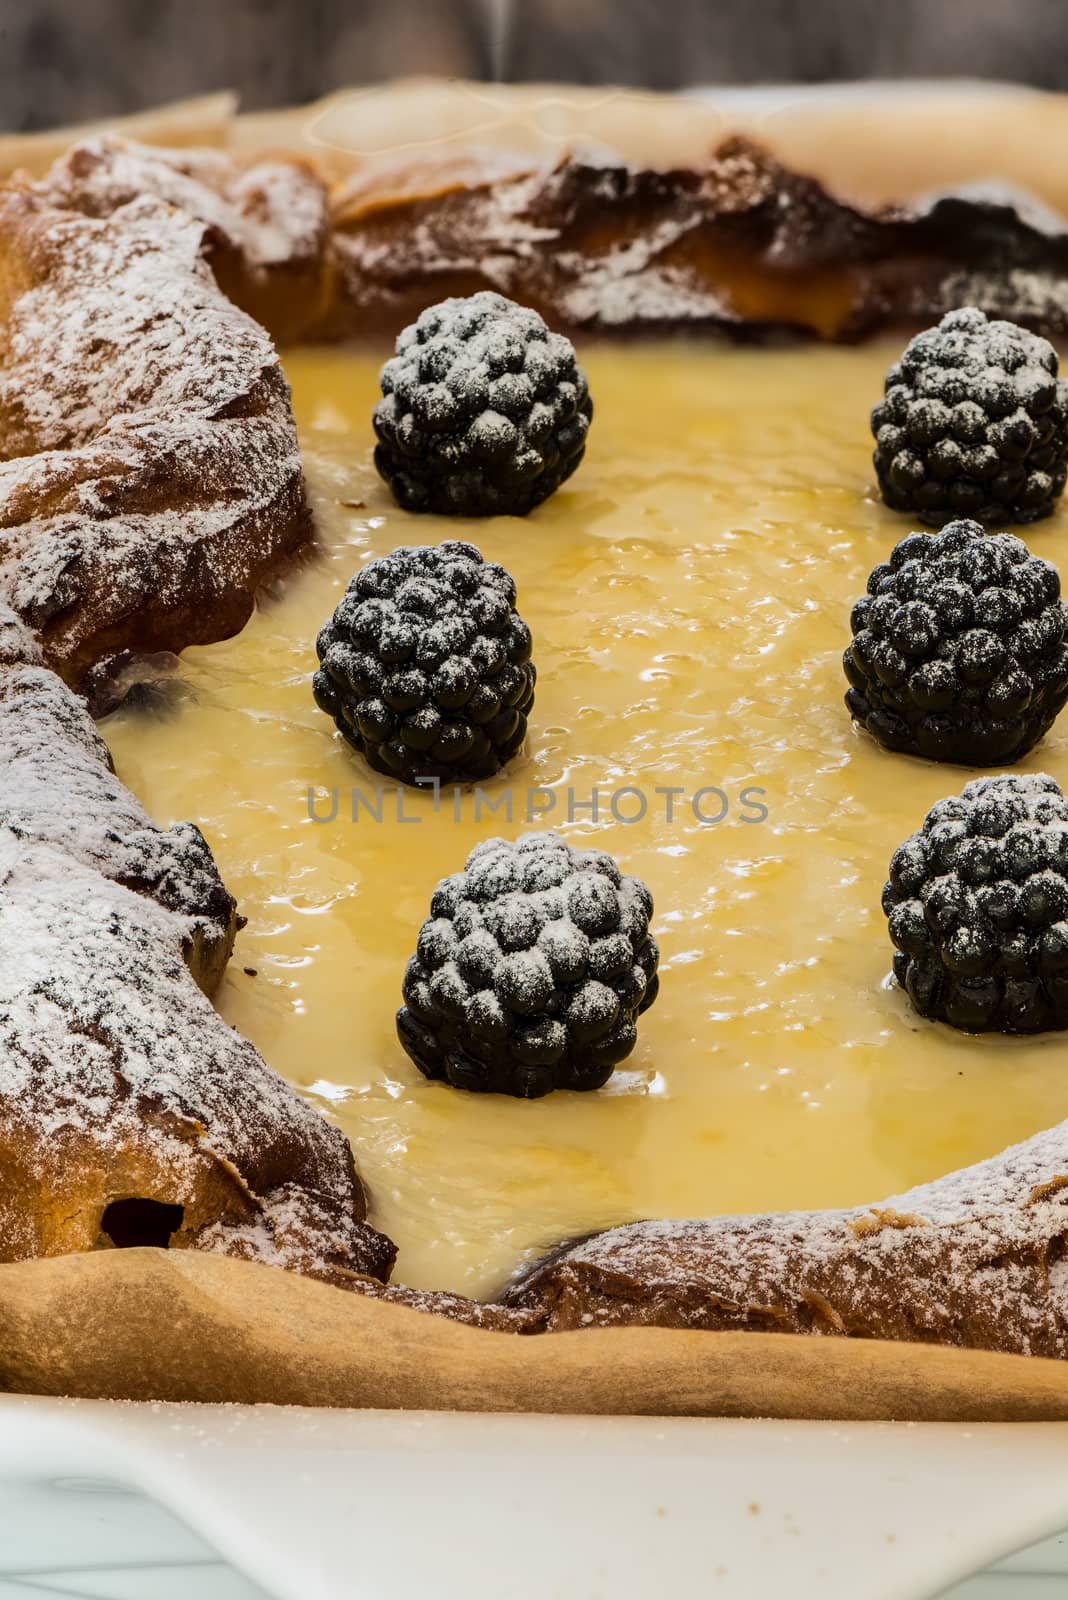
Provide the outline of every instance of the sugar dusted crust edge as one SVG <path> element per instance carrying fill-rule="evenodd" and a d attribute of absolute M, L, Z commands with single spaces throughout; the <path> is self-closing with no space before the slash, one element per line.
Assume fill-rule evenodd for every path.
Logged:
<path fill-rule="evenodd" d="M 75 209 L 57 181 L 51 186 L 13 183 L 0 191 L 0 479 L 0 597 L 32 627 L 50 664 L 76 688 L 105 660 L 127 650 L 153 652 L 221 638 L 238 631 L 251 613 L 256 591 L 309 537 L 302 471 L 288 388 L 269 335 L 220 292 L 205 258 L 206 223 L 157 192 L 130 196 L 103 217 Z"/>
<path fill-rule="evenodd" d="M 0 609 L 0 752 L 5 774 L 0 803 L 0 1261 L 95 1249 L 107 1230 L 107 1207 L 129 1199 L 182 1208 L 172 1243 L 247 1258 L 253 1238 L 264 1256 L 329 1282 L 348 1282 L 357 1273 L 387 1276 L 395 1251 L 366 1221 L 364 1196 L 347 1140 L 302 1100 L 220 1016 L 208 998 L 232 949 L 236 910 L 200 833 L 188 823 L 160 830 L 118 780 L 84 705 L 44 663 L 39 646 L 11 612 Z"/>
<path fill-rule="evenodd" d="M 687 1221 L 637 1223 L 600 1234 L 534 1266 L 504 1297 L 505 1304 L 546 1329 L 624 1325 L 815 1334 L 941 1344 L 1055 1358 L 1068 1356 L 1068 1129 L 1066 1122 L 981 1163 L 881 1202 L 854 1209 Z"/>
<path fill-rule="evenodd" d="M 40 186 L 16 181 L 0 192 L 0 618 L 0 880 L 0 1261 L 94 1249 L 117 1234 L 133 1243 L 164 1221 L 144 1203 L 167 1207 L 173 1245 L 269 1260 L 335 1284 L 390 1273 L 394 1246 L 370 1225 L 350 1146 L 224 1022 L 208 1000 L 232 951 L 237 911 L 201 835 L 190 824 L 160 831 L 118 781 L 76 686 L 108 704 L 109 664 L 132 652 L 170 650 L 237 631 L 250 613 L 257 587 L 307 540 L 308 522 L 289 390 L 269 335 L 221 292 L 206 259 L 208 234 L 257 285 L 300 267 L 297 241 L 270 212 L 286 208 L 271 175 L 252 190 L 256 204 L 238 240 L 224 226 L 249 192 L 216 194 L 217 218 L 197 217 L 166 193 L 184 174 L 159 162 L 154 193 L 130 183 L 101 208 L 75 204 L 62 177 L 91 190 L 92 153 Z M 203 178 L 200 212 L 210 211 L 214 192 Z M 108 1208 L 132 1200 L 140 1211 L 117 1216 Z"/>
<path fill-rule="evenodd" d="M 819 95 L 765 106 L 610 91 L 582 93 L 545 87 L 404 84 L 382 91 L 343 93 L 308 108 L 236 118 L 224 132 L 205 121 L 206 150 L 162 151 L 161 162 L 242 173 L 266 165 L 314 176 L 323 193 L 319 258 L 295 257 L 291 282 L 237 270 L 213 241 L 213 265 L 224 291 L 281 339 L 373 338 L 395 334 L 434 298 L 492 287 L 537 308 L 557 327 L 614 334 L 713 331 L 744 340 L 789 332 L 845 342 L 897 324 L 922 325 L 965 302 L 1054 334 L 1068 331 L 1068 188 L 1044 152 L 1068 123 L 1068 98 L 960 87 L 943 103 L 905 90 L 861 104 Z M 1027 162 L 1009 145 L 991 183 L 977 160 L 1000 161 L 991 130 L 1001 117 L 1035 133 Z M 905 146 L 912 159 L 887 167 L 884 150 Z M 971 143 L 952 134 L 961 121 L 973 132 Z M 80 149 L 109 144 L 109 136 L 93 135 Z"/>
<path fill-rule="evenodd" d="M 399 1285 L 365 1287 L 377 1297 L 480 1327 L 525 1334 L 626 1327 L 785 1334 L 919 1343 L 1058 1359 L 1068 1358 L 1068 1121 L 992 1158 L 891 1198 L 851 1209 L 630 1223 L 563 1246 L 530 1265 L 495 1302 L 477 1303 L 450 1295 L 411 1291 Z"/>

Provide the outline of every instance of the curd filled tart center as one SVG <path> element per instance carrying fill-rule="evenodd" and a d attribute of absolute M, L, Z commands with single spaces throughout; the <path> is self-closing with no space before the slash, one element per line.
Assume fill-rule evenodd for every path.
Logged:
<path fill-rule="evenodd" d="M 184 650 L 174 675 L 137 689 L 101 726 L 121 776 L 160 824 L 195 817 L 247 921 L 217 1000 L 225 1018 L 353 1141 L 375 1223 L 400 1246 L 395 1282 L 489 1297 L 521 1263 L 568 1239 L 632 1220 L 855 1206 L 988 1157 L 1068 1116 L 1064 1033 L 979 1037 L 924 1018 L 890 976 L 893 951 L 880 901 L 893 853 L 974 771 L 889 750 L 852 722 L 842 703 L 850 610 L 910 523 L 875 496 L 868 417 L 901 342 L 850 349 L 747 350 L 678 342 L 580 351 L 596 406 L 590 453 L 532 517 L 409 514 L 374 471 L 371 423 L 383 354 L 296 346 L 285 353 L 317 542 L 309 560 L 284 577 L 236 638 Z M 579 850 L 604 850 L 651 891 L 661 993 L 640 1018 L 636 1045 L 596 1093 L 556 1092 L 538 1099 L 462 1092 L 422 1074 L 397 1043 L 401 983 L 437 883 L 458 872 L 478 841 L 547 830 Z M 500 772 L 463 787 L 413 788 L 357 758 L 312 698 L 316 637 L 360 569 L 397 548 L 466 541 L 512 576 L 537 665 L 536 701 L 522 745 Z M 883 417 L 883 462 L 916 517 L 939 526 L 970 509 L 908 501 L 920 479 L 904 425 Z M 1011 770 L 1068 779 L 1065 735 L 1056 727 Z M 1056 562 L 1061 513 L 1025 531 L 1031 553 Z"/>

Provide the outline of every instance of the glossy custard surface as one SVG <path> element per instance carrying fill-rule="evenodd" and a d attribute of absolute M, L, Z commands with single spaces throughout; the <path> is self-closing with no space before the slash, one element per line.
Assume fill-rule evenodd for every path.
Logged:
<path fill-rule="evenodd" d="M 185 652 L 163 712 L 127 705 L 103 725 L 121 775 L 160 821 L 197 820 L 248 920 L 219 1000 L 224 1015 L 352 1139 L 377 1221 L 400 1244 L 397 1281 L 482 1295 L 497 1289 L 527 1253 L 626 1219 L 861 1203 L 994 1152 L 1068 1115 L 1068 1043 L 1058 1037 L 976 1040 L 919 1020 L 888 980 L 891 952 L 879 901 L 890 855 L 940 796 L 958 791 L 970 774 L 885 753 L 849 725 L 840 663 L 852 601 L 909 523 L 873 501 L 867 416 L 894 350 L 750 351 L 681 345 L 583 351 L 596 407 L 587 459 L 569 484 L 529 518 L 472 522 L 408 516 L 393 505 L 370 465 L 378 361 L 343 351 L 293 351 L 286 357 L 320 541 L 316 558 L 285 581 L 237 639 Z M 574 841 L 595 840 L 652 887 L 662 959 L 660 1000 L 640 1021 L 638 1048 L 602 1092 L 529 1102 L 468 1095 L 424 1080 L 398 1047 L 393 1024 L 403 970 L 438 878 L 458 869 L 476 838 L 553 825 Z M 315 635 L 359 565 L 397 545 L 465 537 L 515 574 L 521 612 L 533 629 L 539 680 L 527 751 L 477 799 L 394 791 L 348 749 L 310 697 Z M 1068 782 L 1068 724 L 1023 764 Z M 1065 513 L 1028 531 L 1031 549 L 1058 562 Z"/>

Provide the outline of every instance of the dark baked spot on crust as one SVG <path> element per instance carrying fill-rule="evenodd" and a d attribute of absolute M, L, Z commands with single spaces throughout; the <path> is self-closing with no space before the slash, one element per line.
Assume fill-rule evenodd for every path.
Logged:
<path fill-rule="evenodd" d="M 106 1207 L 101 1222 L 101 1231 L 116 1248 L 151 1247 L 168 1248 L 172 1237 L 183 1224 L 184 1207 L 143 1197 L 129 1197 L 124 1199 L 113 1201 Z"/>

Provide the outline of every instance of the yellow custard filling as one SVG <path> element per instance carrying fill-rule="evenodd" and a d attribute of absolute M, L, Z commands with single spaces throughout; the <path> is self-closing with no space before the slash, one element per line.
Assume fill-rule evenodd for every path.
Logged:
<path fill-rule="evenodd" d="M 920 1020 L 888 978 L 891 950 L 879 901 L 890 855 L 939 797 L 960 790 L 969 773 L 886 753 L 849 725 L 840 660 L 852 602 L 909 523 L 873 500 L 867 415 L 894 350 L 747 351 L 684 345 L 583 351 L 596 407 L 586 462 L 557 495 L 526 520 L 413 517 L 397 509 L 370 465 L 378 360 L 341 350 L 293 351 L 286 356 L 320 548 L 235 639 L 183 654 L 180 699 L 165 715 L 124 707 L 103 725 L 120 774 L 160 822 L 196 819 L 248 921 L 218 1001 L 225 1017 L 351 1138 L 377 1223 L 399 1243 L 398 1281 L 483 1295 L 496 1290 L 523 1259 L 567 1238 L 625 1220 L 868 1202 L 986 1155 L 1068 1116 L 1068 1044 L 1059 1036 L 975 1039 Z M 529 1101 L 466 1094 L 425 1080 L 402 1052 L 393 1029 L 403 970 L 438 879 L 460 868 L 476 839 L 546 826 L 610 851 L 653 889 L 662 959 L 660 999 L 639 1021 L 639 1045 L 603 1091 Z M 311 698 L 315 635 L 360 564 L 396 546 L 467 538 L 513 573 L 535 641 L 538 687 L 526 751 L 478 797 L 396 791 L 349 750 Z M 1068 781 L 1068 726 L 1020 765 Z M 1056 561 L 1064 514 L 1026 534 L 1034 551 Z"/>

